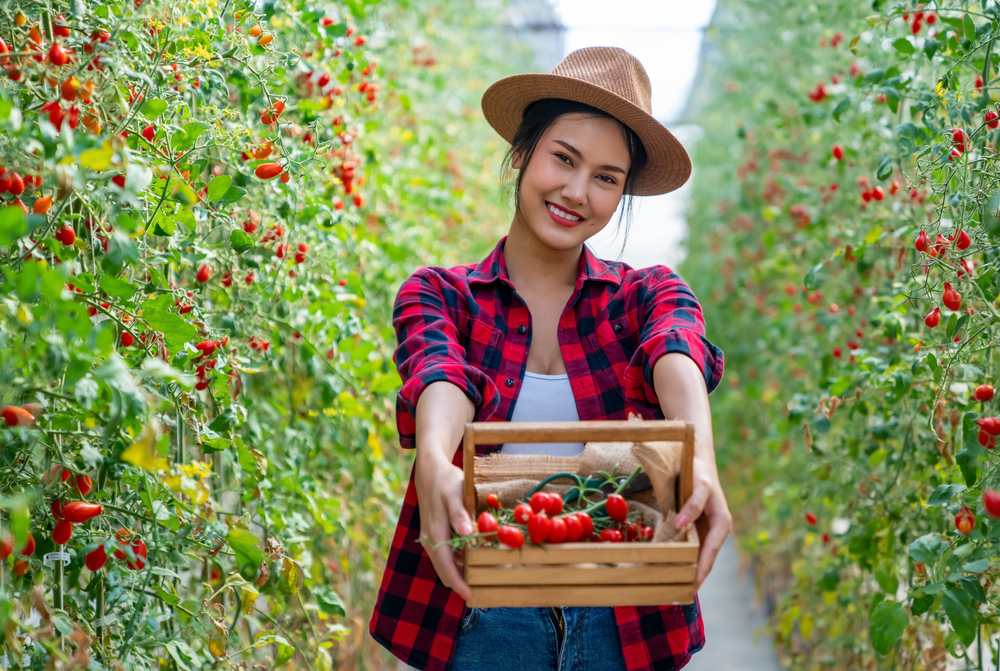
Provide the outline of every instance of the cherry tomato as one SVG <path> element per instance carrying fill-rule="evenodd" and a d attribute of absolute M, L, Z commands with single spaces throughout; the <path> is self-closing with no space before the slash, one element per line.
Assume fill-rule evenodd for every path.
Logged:
<path fill-rule="evenodd" d="M 961 534 L 966 535 L 974 529 L 975 525 L 975 517 L 969 509 L 968 507 L 964 507 L 955 517 L 956 528 Z"/>
<path fill-rule="evenodd" d="M 514 519 L 517 523 L 524 524 L 528 524 L 530 520 L 534 515 L 532 508 L 527 504 L 520 504 L 515 507 L 514 514 Z"/>
<path fill-rule="evenodd" d="M 0 560 L 5 561 L 13 551 L 13 537 L 9 534 L 5 534 L 1 540 L 0 538 Z"/>
<path fill-rule="evenodd" d="M 28 570 L 28 561 L 20 560 L 16 562 L 14 570 L 15 574 L 24 576 Z"/>
<path fill-rule="evenodd" d="M 815 526 L 817 523 L 817 519 L 815 515 L 811 512 L 806 512 L 806 520 L 808 524 Z"/>
<path fill-rule="evenodd" d="M 545 492 L 536 492 L 530 497 L 529 502 L 531 508 L 533 512 L 538 513 L 541 511 L 546 511 L 549 504 L 549 494 Z"/>
<path fill-rule="evenodd" d="M 491 513 L 484 511 L 479 515 L 477 524 L 479 533 L 493 533 L 497 531 L 498 525 L 496 518 Z"/>
<path fill-rule="evenodd" d="M 29 531 L 27 540 L 25 544 L 21 550 L 21 554 L 26 556 L 30 556 L 34 553 L 35 549 L 35 541 L 33 537 Z"/>
<path fill-rule="evenodd" d="M 628 512 L 628 505 L 624 498 L 619 494 L 610 494 L 607 499 L 606 504 L 606 509 L 610 517 L 616 521 L 621 522 L 626 519 Z"/>
<path fill-rule="evenodd" d="M 994 394 L 993 386 L 989 384 L 984 384 L 977 387 L 974 394 L 976 399 L 982 402 L 985 402 L 991 400 Z"/>
<path fill-rule="evenodd" d="M 86 554 L 85 563 L 89 570 L 94 571 L 100 570 L 107 563 L 107 556 L 105 547 L 102 543 L 98 548 Z"/>
<path fill-rule="evenodd" d="M 500 509 L 501 505 L 498 496 L 495 494 L 487 494 L 487 507 L 494 509 Z"/>
<path fill-rule="evenodd" d="M 640 529 L 640 536 L 641 540 L 649 542 L 653 540 L 654 531 L 653 527 L 649 526 L 642 525 Z"/>
<path fill-rule="evenodd" d="M 530 541 L 534 544 L 541 544 L 545 542 L 549 535 L 552 529 L 552 521 L 543 510 L 535 514 L 529 522 L 528 527 Z"/>
<path fill-rule="evenodd" d="M 631 542 L 636 540 L 640 537 L 639 530 L 639 526 L 635 523 L 629 523 L 625 528 L 625 535 L 626 541 Z"/>
<path fill-rule="evenodd" d="M 98 504 L 81 501 L 73 501 L 63 506 L 62 513 L 64 518 L 70 522 L 80 524 L 97 516 L 102 513 L 102 505 Z"/>
<path fill-rule="evenodd" d="M 546 507 L 546 512 L 550 517 L 554 517 L 562 512 L 563 508 L 563 503 L 562 496 L 558 493 L 550 493 L 548 503 Z"/>
<path fill-rule="evenodd" d="M 52 515 L 55 520 L 60 521 L 64 519 L 63 510 L 65 503 L 62 499 L 54 499 L 51 506 L 51 511 Z"/>
<path fill-rule="evenodd" d="M 66 520 L 62 520 L 56 523 L 52 536 L 53 542 L 57 545 L 65 545 L 71 538 L 73 531 L 73 524 Z"/>
<path fill-rule="evenodd" d="M 568 531 L 566 521 L 562 518 L 556 518 L 552 520 L 552 528 L 546 540 L 546 542 L 555 544 L 564 542 L 567 536 Z"/>
<path fill-rule="evenodd" d="M 522 547 L 524 543 L 524 537 L 523 533 L 519 528 L 509 525 L 505 525 L 498 530 L 498 540 L 504 545 L 510 548 L 516 549 Z"/>
<path fill-rule="evenodd" d="M 608 528 L 600 532 L 600 539 L 605 542 L 623 542 L 623 536 L 621 531 L 617 529 L 612 529 Z"/>
<path fill-rule="evenodd" d="M 576 516 L 580 521 L 582 530 L 580 538 L 587 539 L 593 536 L 594 528 L 592 519 L 588 513 L 584 512 L 577 512 Z"/>
<path fill-rule="evenodd" d="M 583 533 L 583 527 L 577 514 L 574 514 L 564 518 L 567 530 L 565 541 L 570 543 L 579 541 Z"/>

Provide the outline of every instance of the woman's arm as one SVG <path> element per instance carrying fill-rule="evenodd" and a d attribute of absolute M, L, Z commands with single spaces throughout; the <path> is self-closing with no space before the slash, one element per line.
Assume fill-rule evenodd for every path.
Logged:
<path fill-rule="evenodd" d="M 415 418 L 416 455 L 414 465 L 414 477 L 417 494 L 422 539 L 429 541 L 426 550 L 442 583 L 455 591 L 467 602 L 471 597 L 470 590 L 462 578 L 456 563 L 460 550 L 453 554 L 447 544 L 432 551 L 429 546 L 450 540 L 452 527 L 463 537 L 473 532 L 472 522 L 464 506 L 464 469 L 453 465 L 456 447 L 462 443 L 465 424 L 474 420 L 475 405 L 461 388 L 449 382 L 439 381 L 430 384 L 424 389 L 417 400 Z"/>
<path fill-rule="evenodd" d="M 709 400 L 703 373 L 693 359 L 681 352 L 669 352 L 660 357 L 653 366 L 654 388 L 665 418 L 691 422 L 695 427 L 696 442 L 694 464 L 694 486 L 692 495 L 676 518 L 675 526 L 679 529 L 694 519 L 701 543 L 695 587 L 697 591 L 707 577 L 722 546 L 732 527 L 732 518 L 720 483 L 715 456 Z"/>

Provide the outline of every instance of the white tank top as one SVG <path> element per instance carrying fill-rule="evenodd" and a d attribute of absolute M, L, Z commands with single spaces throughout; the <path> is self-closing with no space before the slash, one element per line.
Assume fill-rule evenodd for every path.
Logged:
<path fill-rule="evenodd" d="M 545 375 L 526 372 L 518 397 L 515 400 L 514 412 L 511 418 L 511 422 L 574 421 L 579 421 L 579 416 L 568 374 L 556 375 Z M 566 457 L 580 456 L 584 449 L 584 443 L 508 443 L 503 446 L 501 452 L 505 454 L 541 454 Z"/>

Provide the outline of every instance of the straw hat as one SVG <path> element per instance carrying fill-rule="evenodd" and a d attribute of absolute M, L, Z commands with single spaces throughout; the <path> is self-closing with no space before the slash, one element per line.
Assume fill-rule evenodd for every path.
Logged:
<path fill-rule="evenodd" d="M 532 102 L 547 98 L 560 98 L 585 103 L 608 113 L 635 131 L 640 138 L 648 155 L 648 162 L 636 179 L 630 194 L 641 196 L 663 194 L 677 189 L 687 181 L 692 169 L 690 158 L 676 137 L 651 115 L 651 88 L 649 79 L 641 63 L 627 51 L 614 47 L 590 47 L 571 52 L 549 74 L 533 73 L 519 74 L 499 79 L 487 88 L 482 97 L 482 107 L 486 120 L 509 143 L 521 122 L 524 110 Z"/>

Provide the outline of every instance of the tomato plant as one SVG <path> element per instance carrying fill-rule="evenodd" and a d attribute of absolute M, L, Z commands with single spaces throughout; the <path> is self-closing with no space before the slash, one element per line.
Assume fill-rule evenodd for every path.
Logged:
<path fill-rule="evenodd" d="M 385 653 L 364 633 L 407 480 L 408 463 L 397 448 L 393 407 L 400 379 L 393 366 L 392 304 L 399 284 L 420 265 L 452 265 L 485 255 L 504 224 L 494 172 L 504 148 L 477 111 L 485 83 L 531 66 L 487 12 L 463 2 L 372 0 L 344 3 L 170 3 L 157 0 L 57 1 L 0 8 L 0 48 L 7 76 L 0 90 L 0 457 L 0 624 L 4 625 L 3 653 L 33 668 L 72 663 L 184 670 L 225 663 L 321 669 L 377 668 Z M 39 624 L 26 617 L 38 597 L 50 604 Z M 67 563 L 45 555 L 65 551 Z"/>

